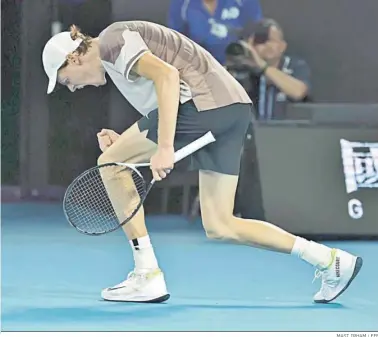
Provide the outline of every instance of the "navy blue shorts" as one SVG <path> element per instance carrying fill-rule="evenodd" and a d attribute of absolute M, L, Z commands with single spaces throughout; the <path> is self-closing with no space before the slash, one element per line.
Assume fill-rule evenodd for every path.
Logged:
<path fill-rule="evenodd" d="M 208 145 L 191 155 L 185 162 L 185 169 L 190 170 L 206 170 L 231 175 L 239 175 L 241 157 L 245 138 L 248 127 L 253 120 L 252 104 L 237 103 L 227 106 L 215 109 L 199 112 L 194 104 L 192 100 L 183 104 L 180 104 L 178 113 L 174 146 L 176 151 L 177 150 L 195 140 L 209 131 L 213 133 L 216 141 Z M 142 131 L 148 130 L 147 138 L 157 143 L 158 117 L 158 111 L 154 110 L 146 117 L 141 118 L 138 122 L 139 129 Z"/>

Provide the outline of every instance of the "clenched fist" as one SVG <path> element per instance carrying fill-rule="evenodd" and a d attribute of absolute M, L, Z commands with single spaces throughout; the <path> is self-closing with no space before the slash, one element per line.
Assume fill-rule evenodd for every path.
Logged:
<path fill-rule="evenodd" d="M 114 131 L 109 129 L 102 129 L 97 135 L 99 146 L 102 152 L 104 152 L 121 136 Z"/>

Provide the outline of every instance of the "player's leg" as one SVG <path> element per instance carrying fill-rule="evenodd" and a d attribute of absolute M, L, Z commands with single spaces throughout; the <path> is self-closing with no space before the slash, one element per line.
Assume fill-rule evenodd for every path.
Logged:
<path fill-rule="evenodd" d="M 311 264 L 319 270 L 318 275 L 323 275 L 322 289 L 315 296 L 314 301 L 319 302 L 328 302 L 336 298 L 347 288 L 362 266 L 362 259 L 340 250 L 332 249 L 328 247 L 291 234 L 272 224 L 264 221 L 237 218 L 232 214 L 238 177 L 234 175 L 230 175 L 207 171 L 200 171 L 199 181 L 200 185 L 200 200 L 203 223 L 207 235 L 211 238 L 223 240 L 229 240 L 240 243 L 296 256 Z"/>
<path fill-rule="evenodd" d="M 99 164 L 114 161 L 121 161 L 133 163 L 149 161 L 152 154 L 156 151 L 158 136 L 158 111 L 154 110 L 146 117 L 141 118 L 138 122 L 118 138 L 118 139 L 99 159 Z M 141 210 L 131 222 L 126 225 L 124 229 L 133 247 L 135 241 L 138 241 L 138 246 L 133 248 L 136 265 L 136 269 L 151 270 L 154 268 L 154 255 L 143 254 L 142 251 L 144 238 L 143 235 L 147 235 L 146 225 L 145 227 L 143 210 Z M 179 148 L 189 143 L 205 133 L 192 133 L 193 123 L 198 117 L 198 113 L 195 109 L 193 103 L 188 102 L 187 104 L 180 104 L 178 114 L 176 129 L 175 144 L 175 148 Z M 134 186 L 130 183 L 131 177 L 118 175 L 119 178 L 113 178 L 116 176 L 110 173 L 106 180 L 110 178 L 110 182 L 105 182 L 107 190 L 111 196 L 112 203 L 117 210 L 117 214 L 120 218 L 129 212 L 125 208 L 128 191 L 122 186 Z M 115 287 L 120 289 L 107 288 L 105 296 L 109 298 L 108 293 L 123 293 L 123 284 Z M 160 294 L 165 289 L 165 284 L 161 283 L 160 286 L 153 288 L 151 292 L 156 293 L 156 288 Z M 168 294 L 157 299 L 160 301 L 168 299 Z M 145 296 L 138 301 L 147 301 L 149 297 Z M 150 288 L 143 292 L 150 292 Z M 149 278 L 144 277 L 144 280 L 149 280 Z M 143 271 L 137 273 L 143 275 Z M 149 239 L 147 241 L 149 245 Z"/>
<path fill-rule="evenodd" d="M 99 165 L 111 162 L 117 162 L 138 163 L 150 160 L 149 159 L 156 150 L 156 144 L 146 138 L 146 132 L 140 132 L 137 122 L 119 136 L 116 142 L 103 153 L 99 156 L 98 161 Z M 111 201 L 120 221 L 123 221 L 128 215 L 128 210 L 124 208 L 127 204 L 128 194 L 133 192 L 134 188 L 132 182 L 132 178 L 129 172 L 120 173 L 121 169 L 110 167 L 109 170 L 103 170 L 102 174 L 104 183 L 111 198 Z M 126 225 L 122 227 L 129 240 L 148 235 L 144 220 L 144 212 L 143 205 L 137 215 Z M 131 191 L 125 191 L 128 187 Z"/>
<path fill-rule="evenodd" d="M 291 234 L 275 225 L 264 221 L 244 219 L 233 216 L 234 202 L 239 175 L 241 154 L 245 135 L 251 118 L 249 106 L 239 104 L 235 104 L 215 111 L 202 113 L 200 122 L 210 127 L 216 123 L 217 139 L 207 153 L 210 158 L 203 158 L 199 178 L 201 211 L 204 227 L 208 236 L 215 239 L 228 240 L 296 256 L 316 267 L 321 272 L 317 275 L 323 275 L 322 289 L 315 297 L 316 302 L 327 302 L 335 298 L 347 287 L 361 267 L 362 259 L 342 251 L 330 248 L 326 246 Z M 211 117 L 213 122 L 208 121 L 207 116 Z"/>
<path fill-rule="evenodd" d="M 165 300 L 169 298 L 166 287 L 163 274 L 160 270 L 158 264 L 148 233 L 145 223 L 143 206 L 134 217 L 123 228 L 132 248 L 135 264 L 135 268 L 133 272 L 129 274 L 128 279 L 120 284 L 103 290 L 102 295 L 103 299 L 121 301 L 156 302 Z M 148 162 L 153 154 L 156 150 L 156 144 L 146 137 L 147 131 L 140 131 L 138 122 L 122 133 L 115 143 L 110 146 L 98 159 L 98 164 L 102 164 L 110 162 L 122 162 L 133 163 Z M 105 171 L 102 175 L 103 181 L 118 217 L 121 220 L 127 216 L 129 211 L 126 207 L 128 204 L 128 196 L 135 192 L 133 181 L 131 175 L 123 170 L 123 173 L 117 172 L 114 169 Z"/>
<path fill-rule="evenodd" d="M 233 216 L 234 200 L 238 180 L 238 176 L 232 175 L 222 174 L 210 171 L 200 171 L 199 179 L 200 187 L 200 196 L 201 212 L 204 226 L 208 237 L 216 239 L 226 239 L 235 241 L 244 244 L 250 245 L 284 253 L 290 253 L 295 241 L 295 236 L 275 226 L 263 221 L 242 219 Z M 246 221 L 250 222 L 251 226 L 246 225 Z"/>

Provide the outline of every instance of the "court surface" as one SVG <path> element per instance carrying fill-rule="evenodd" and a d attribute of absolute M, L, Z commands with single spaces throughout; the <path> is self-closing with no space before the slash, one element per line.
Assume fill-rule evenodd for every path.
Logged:
<path fill-rule="evenodd" d="M 326 305 L 312 304 L 312 296 L 320 285 L 319 280 L 312 284 L 314 268 L 293 257 L 247 247 L 215 242 L 206 239 L 199 222 L 190 224 L 183 218 L 174 216 L 150 217 L 147 221 L 153 243 L 171 294 L 171 300 L 162 304 L 134 304 L 105 302 L 100 299 L 100 289 L 122 281 L 133 266 L 132 252 L 121 230 L 105 236 L 91 237 L 80 234 L 66 223 L 60 204 L 2 204 L 2 330 L 35 331 L 105 331 L 168 330 L 277 331 L 378 331 L 378 267 L 376 261 L 378 254 L 378 242 L 341 242 L 332 244 L 364 257 L 364 266 L 354 283 L 335 303 Z"/>

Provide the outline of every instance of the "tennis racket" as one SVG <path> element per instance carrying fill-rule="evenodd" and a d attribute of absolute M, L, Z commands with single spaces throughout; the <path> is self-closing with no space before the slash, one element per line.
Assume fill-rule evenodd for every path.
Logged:
<path fill-rule="evenodd" d="M 114 162 L 100 165 L 90 168 L 73 180 L 66 190 L 63 202 L 63 207 L 64 213 L 69 223 L 81 233 L 89 235 L 101 235 L 114 231 L 129 222 L 137 213 L 145 201 L 148 194 L 155 183 L 154 179 L 147 183 L 138 168 L 149 167 L 150 163 L 129 164 L 125 163 Z M 215 141 L 213 134 L 209 132 L 186 146 L 175 152 L 175 163 L 181 160 L 205 146 Z"/>

